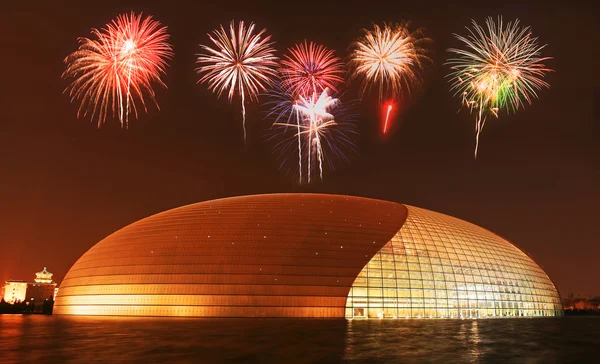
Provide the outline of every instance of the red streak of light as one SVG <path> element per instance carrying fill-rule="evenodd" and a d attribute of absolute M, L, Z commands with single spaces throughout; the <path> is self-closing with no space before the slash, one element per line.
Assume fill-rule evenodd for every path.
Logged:
<path fill-rule="evenodd" d="M 387 110 L 385 122 L 383 131 L 384 135 L 386 133 L 389 119 L 390 113 L 392 109 L 392 104 L 389 104 L 387 108 Z"/>

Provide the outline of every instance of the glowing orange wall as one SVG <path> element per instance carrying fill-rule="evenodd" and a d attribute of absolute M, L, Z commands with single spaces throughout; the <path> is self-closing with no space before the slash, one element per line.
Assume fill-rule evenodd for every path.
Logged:
<path fill-rule="evenodd" d="M 394 236 L 406 219 L 407 211 L 403 205 L 358 197 L 312 194 L 274 194 L 231 198 L 199 203 L 160 213 L 123 228 L 95 245 L 74 264 L 61 284 L 54 307 L 54 314 L 172 316 L 233 317 L 343 317 L 348 292 L 356 277 L 374 254 Z"/>

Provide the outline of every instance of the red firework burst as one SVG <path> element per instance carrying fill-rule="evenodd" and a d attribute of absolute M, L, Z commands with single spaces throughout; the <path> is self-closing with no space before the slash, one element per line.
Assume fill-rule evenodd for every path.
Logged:
<path fill-rule="evenodd" d="M 282 78 L 281 85 L 284 90 L 294 95 L 306 95 L 319 94 L 328 88 L 337 92 L 337 86 L 343 82 L 343 64 L 340 58 L 336 57 L 333 50 L 327 48 L 312 42 L 308 43 L 305 41 L 294 46 L 288 49 L 288 54 L 284 55 L 284 59 L 281 61 L 282 67 L 280 71 Z"/>
<path fill-rule="evenodd" d="M 83 112 L 84 116 L 91 112 L 93 120 L 96 116 L 99 127 L 105 120 L 109 109 L 118 116 L 122 126 L 127 127 L 129 114 L 132 109 L 137 117 L 138 112 L 137 101 L 146 111 L 145 94 L 157 105 L 152 84 L 155 82 L 164 87 L 161 77 L 166 71 L 167 61 L 172 58 L 173 52 L 168 40 L 167 28 L 148 16 L 144 18 L 133 13 L 120 15 L 103 29 L 91 29 L 95 39 L 79 38 L 79 49 L 65 58 L 67 68 L 63 74 L 63 78 L 73 79 L 68 89 L 70 97 L 81 101 L 78 115 Z"/>

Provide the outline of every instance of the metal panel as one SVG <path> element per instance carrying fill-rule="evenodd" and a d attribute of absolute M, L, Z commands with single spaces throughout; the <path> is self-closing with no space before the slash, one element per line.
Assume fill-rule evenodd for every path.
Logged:
<path fill-rule="evenodd" d="M 231 198 L 199 203 L 164 212 L 139 221 L 120 230 L 95 245 L 76 262 L 63 280 L 54 307 L 54 314 L 227 317 L 343 317 L 348 292 L 355 278 L 367 263 L 398 231 L 406 218 L 406 208 L 401 204 L 356 197 L 313 194 L 274 194 Z"/>

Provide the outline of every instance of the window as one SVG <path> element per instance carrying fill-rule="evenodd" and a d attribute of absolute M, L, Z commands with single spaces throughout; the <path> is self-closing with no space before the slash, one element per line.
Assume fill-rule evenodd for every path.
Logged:
<path fill-rule="evenodd" d="M 560 309 L 560 299 L 552 283 L 542 270 L 523 252 L 507 241 L 484 229 L 458 219 L 423 209 L 407 206 L 409 214 L 402 228 L 372 261 L 368 263 L 355 281 L 348 297 L 347 306 L 355 308 L 345 313 L 352 313 L 353 317 L 440 317 L 547 316 L 563 315 Z M 535 310 L 527 309 L 534 306 Z"/>

